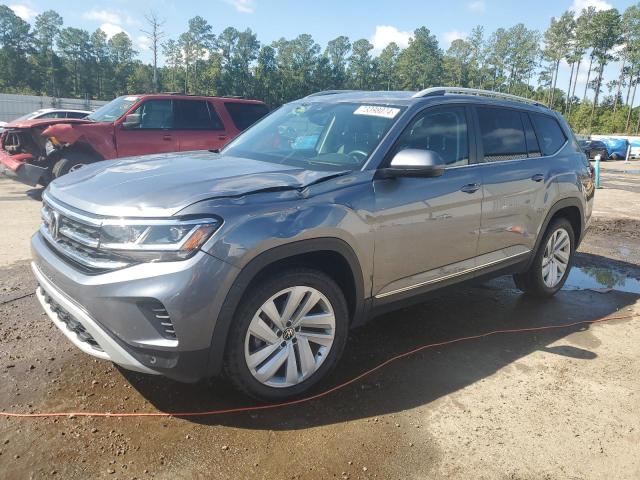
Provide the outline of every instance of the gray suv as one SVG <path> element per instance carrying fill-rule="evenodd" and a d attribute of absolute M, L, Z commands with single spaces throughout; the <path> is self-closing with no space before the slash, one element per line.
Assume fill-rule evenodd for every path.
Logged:
<path fill-rule="evenodd" d="M 283 106 L 231 142 L 223 151 L 183 152 L 100 162 L 53 181 L 43 194 L 42 225 L 32 239 L 33 271 L 39 283 L 37 296 L 52 321 L 80 350 L 130 369 L 190 382 L 225 372 L 238 388 L 259 399 L 274 400 L 302 394 L 324 377 L 338 364 L 350 330 L 380 311 L 421 300 L 428 291 L 480 277 L 513 274 L 518 288 L 535 297 L 550 297 L 561 288 L 570 269 L 574 252 L 585 233 L 592 210 L 594 186 L 588 161 L 562 116 L 527 99 L 478 90 L 434 88 L 418 92 L 321 92 Z"/>

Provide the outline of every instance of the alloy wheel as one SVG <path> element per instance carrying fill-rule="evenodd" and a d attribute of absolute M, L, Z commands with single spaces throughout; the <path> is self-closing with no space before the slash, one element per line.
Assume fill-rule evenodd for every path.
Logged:
<path fill-rule="evenodd" d="M 547 242 L 542 260 L 542 276 L 545 286 L 549 288 L 555 288 L 564 276 L 569 264 L 571 249 L 571 241 L 568 232 L 563 228 L 559 228 L 552 233 Z"/>
<path fill-rule="evenodd" d="M 318 370 L 327 357 L 333 345 L 335 333 L 335 316 L 333 308 L 327 297 L 318 290 L 308 286 L 295 286 L 280 291 L 268 299 L 254 315 L 246 332 L 244 350 L 246 364 L 254 378 L 264 385 L 280 388 L 294 386 L 306 380 Z"/>

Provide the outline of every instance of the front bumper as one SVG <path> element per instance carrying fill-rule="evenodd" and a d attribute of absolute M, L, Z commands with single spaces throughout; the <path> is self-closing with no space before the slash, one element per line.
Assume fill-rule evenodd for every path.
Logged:
<path fill-rule="evenodd" d="M 153 374 L 157 373 L 142 364 L 123 348 L 77 304 L 69 299 L 59 290 L 41 273 L 36 264 L 32 262 L 32 269 L 39 285 L 36 291 L 36 295 L 41 305 L 49 317 L 71 342 L 84 352 L 98 358 L 114 362 L 130 370 Z M 80 323 L 80 327 L 73 326 Z"/>
<path fill-rule="evenodd" d="M 0 149 L 0 171 L 7 176 L 30 186 L 36 186 L 41 183 L 45 182 L 49 174 L 48 168 L 44 167 L 40 167 L 26 162 L 26 160 L 31 159 L 32 155 L 24 154 L 9 155 L 6 151 Z"/>
<path fill-rule="evenodd" d="M 208 365 L 213 333 L 220 308 L 237 273 L 237 268 L 201 251 L 186 261 L 141 264 L 100 274 L 92 274 L 81 271 L 54 252 L 39 232 L 32 237 L 33 271 L 39 283 L 38 297 L 47 314 L 71 341 L 83 351 L 96 357 L 113 361 L 127 369 L 148 373 L 159 373 L 177 380 L 191 382 L 210 376 L 211 372 Z M 164 306 L 175 331 L 175 338 L 167 338 L 141 306 L 149 301 L 158 302 Z M 91 337 L 99 348 L 93 346 Z"/>

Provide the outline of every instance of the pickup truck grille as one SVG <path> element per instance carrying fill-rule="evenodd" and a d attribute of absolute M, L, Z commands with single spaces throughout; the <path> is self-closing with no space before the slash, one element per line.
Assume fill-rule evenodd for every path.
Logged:
<path fill-rule="evenodd" d="M 55 251 L 64 258 L 88 270 L 97 272 L 125 267 L 130 264 L 125 259 L 114 254 L 99 249 L 101 219 L 71 209 L 46 196 L 43 200 L 43 206 L 41 210 L 42 223 L 39 231 Z"/>

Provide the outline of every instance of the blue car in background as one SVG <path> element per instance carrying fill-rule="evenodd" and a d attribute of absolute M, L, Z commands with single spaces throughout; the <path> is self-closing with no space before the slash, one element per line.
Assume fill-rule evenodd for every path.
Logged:
<path fill-rule="evenodd" d="M 600 139 L 606 146 L 609 154 L 609 158 L 615 160 L 626 159 L 627 150 L 629 145 L 629 141 L 624 138 L 617 138 L 612 137 L 608 138 L 604 138 Z"/>
<path fill-rule="evenodd" d="M 630 141 L 631 150 L 630 153 L 630 157 L 636 159 L 636 158 L 640 158 L 640 139 L 635 139 Z"/>

